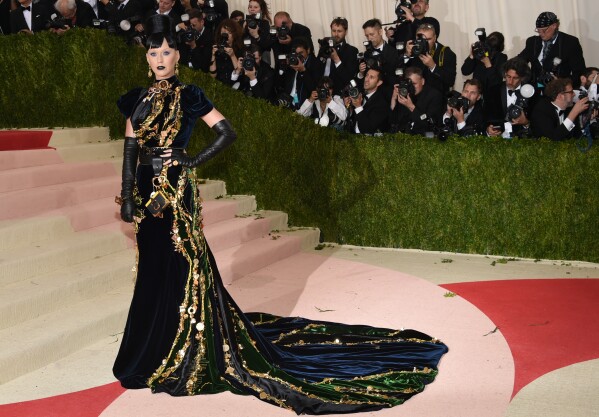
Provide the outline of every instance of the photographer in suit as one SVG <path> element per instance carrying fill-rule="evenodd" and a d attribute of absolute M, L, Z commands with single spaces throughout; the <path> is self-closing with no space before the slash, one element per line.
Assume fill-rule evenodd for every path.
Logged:
<path fill-rule="evenodd" d="M 189 20 L 184 31 L 193 35 L 191 39 L 184 39 L 179 42 L 180 64 L 196 70 L 201 70 L 208 73 L 210 64 L 212 52 L 212 47 L 214 39 L 213 32 L 205 26 L 203 13 L 198 9 L 190 9 L 188 12 Z"/>
<path fill-rule="evenodd" d="M 546 137 L 552 140 L 558 141 L 581 136 L 580 127 L 578 123 L 578 116 L 589 109 L 589 101 L 588 97 L 578 100 L 574 105 L 574 91 L 572 81 L 567 78 L 559 78 L 550 82 L 545 88 L 544 97 L 541 98 L 533 110 L 531 116 L 531 124 L 532 132 L 535 137 Z M 597 114 L 593 114 L 594 119 Z"/>
<path fill-rule="evenodd" d="M 31 0 L 19 0 L 19 3 L 15 9 L 10 12 L 10 32 L 13 33 L 25 32 L 30 33 L 34 33 L 45 30 L 47 29 L 46 25 L 50 17 L 50 10 L 42 3 L 33 4 Z"/>
<path fill-rule="evenodd" d="M 418 67 L 408 67 L 404 74 L 404 79 L 394 86 L 390 107 L 391 114 L 390 115 L 391 133 L 401 132 L 413 134 L 424 134 L 431 129 L 431 121 L 435 126 L 440 123 L 443 112 L 443 95 L 437 90 L 427 85 L 422 69 Z"/>
<path fill-rule="evenodd" d="M 532 81 L 536 83 L 536 87 L 541 88 L 549 81 L 554 78 L 563 78 L 567 77 L 571 79 L 575 88 L 579 86 L 580 78 L 586 67 L 582 48 L 577 37 L 559 31 L 560 21 L 553 12 L 543 12 L 537 17 L 535 30 L 539 35 L 527 38 L 525 48 L 518 56 L 531 64 L 532 74 Z M 555 60 L 559 57 L 559 62 Z"/>
<path fill-rule="evenodd" d="M 355 76 L 358 71 L 358 49 L 347 43 L 346 38 L 348 27 L 348 22 L 345 18 L 337 17 L 330 23 L 331 35 L 329 39 L 333 41 L 333 46 L 325 45 L 321 45 L 318 56 L 324 64 L 324 71 L 323 75 L 332 79 L 335 95 L 339 95 L 343 87 Z M 327 37 L 322 41 L 327 42 Z"/>
<path fill-rule="evenodd" d="M 391 45 L 384 40 L 383 35 L 382 22 L 378 19 L 372 19 L 365 22 L 362 27 L 364 31 L 364 35 L 369 44 L 365 53 L 365 58 L 375 57 L 379 67 L 383 71 L 383 76 L 388 87 L 386 90 L 387 97 L 391 96 L 391 87 L 398 79 L 395 73 L 400 64 L 399 54 L 393 45 Z M 359 63 L 359 69 L 358 78 L 363 79 L 369 67 L 365 61 Z"/>
<path fill-rule="evenodd" d="M 121 21 L 125 20 L 129 21 L 133 20 L 137 22 L 142 20 L 143 18 L 142 6 L 139 0 L 99 0 L 98 7 L 100 18 L 109 21 L 113 25 L 118 28 Z"/>
<path fill-rule="evenodd" d="M 453 89 L 457 70 L 456 55 L 449 47 L 437 42 L 437 37 L 434 26 L 429 24 L 423 24 L 418 29 L 416 35 L 417 40 L 408 42 L 406 50 L 409 59 L 406 66 L 415 66 L 421 68 L 425 79 L 429 86 L 436 89 L 444 95 Z M 427 41 L 428 47 L 421 51 L 415 57 L 418 47 L 414 49 L 415 43 L 419 43 L 418 39 Z"/>
<path fill-rule="evenodd" d="M 461 94 L 456 92 L 447 99 L 447 110 L 443 117 L 443 125 L 453 127 L 453 132 L 462 136 L 479 135 L 484 133 L 484 124 L 483 107 L 481 99 L 482 97 L 482 83 L 476 78 L 465 80 Z"/>
<path fill-rule="evenodd" d="M 501 82 L 502 76 L 503 66 L 507 60 L 507 55 L 503 53 L 505 39 L 502 33 L 498 32 L 493 32 L 488 35 L 484 41 L 479 41 L 471 45 L 470 54 L 465 60 L 461 68 L 462 75 L 467 76 L 472 75 L 472 78 L 479 80 L 482 84 L 482 88 L 481 92 L 483 92 L 487 86 L 496 83 Z"/>
<path fill-rule="evenodd" d="M 400 3 L 396 10 L 396 14 L 400 23 L 395 27 L 388 27 L 386 30 L 386 35 L 390 44 L 394 45 L 398 42 L 406 43 L 414 39 L 418 27 L 423 24 L 430 24 L 435 28 L 435 32 L 439 38 L 440 32 L 440 25 L 438 20 L 432 17 L 425 16 L 429 9 L 429 0 L 409 0 L 410 7 Z"/>
<path fill-rule="evenodd" d="M 363 93 L 358 94 L 356 98 L 350 97 L 344 98 L 344 103 L 350 110 L 350 119 L 349 128 L 352 133 L 373 134 L 380 132 L 385 132 L 388 127 L 388 122 L 389 108 L 387 99 L 381 89 L 383 85 L 383 73 L 381 69 L 375 67 L 368 70 L 363 80 Z"/>
<path fill-rule="evenodd" d="M 275 69 L 279 69 L 279 63 L 278 56 L 281 55 L 288 54 L 293 51 L 292 44 L 293 40 L 300 37 L 307 40 L 310 50 L 314 51 L 314 47 L 311 32 L 309 28 L 299 23 L 294 22 L 288 13 L 283 11 L 278 11 L 274 17 L 274 25 L 277 31 L 275 40 L 272 45 L 275 61 Z"/>
<path fill-rule="evenodd" d="M 238 66 L 232 74 L 231 79 L 233 83 L 233 88 L 243 92 L 248 96 L 265 99 L 269 101 L 274 98 L 275 72 L 266 62 L 262 61 L 262 51 L 259 45 L 255 44 L 251 44 L 245 56 L 239 59 Z M 248 54 L 251 54 L 251 59 Z"/>

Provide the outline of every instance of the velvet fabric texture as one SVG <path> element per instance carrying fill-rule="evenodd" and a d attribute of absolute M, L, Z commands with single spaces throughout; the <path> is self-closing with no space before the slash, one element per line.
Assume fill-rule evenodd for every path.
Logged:
<path fill-rule="evenodd" d="M 243 313 L 225 289 L 212 254 L 202 232 L 201 207 L 194 171 L 180 166 L 168 168 L 164 191 L 173 203 L 160 219 L 141 211 L 152 190 L 153 171 L 150 166 L 141 165 L 137 172 L 138 201 L 142 218 L 137 231 L 138 252 L 137 280 L 121 346 L 113 368 L 114 374 L 126 388 L 151 388 L 153 392 L 165 392 L 177 396 L 217 393 L 227 390 L 240 394 L 248 394 L 300 414 L 350 413 L 375 410 L 400 404 L 423 389 L 436 376 L 438 362 L 448 348 L 438 340 L 415 330 L 397 330 L 310 320 L 298 317 L 287 318 L 261 313 Z M 186 147 L 195 120 L 213 108 L 198 87 L 185 86 L 180 97 L 182 106 L 181 127 L 172 147 Z M 142 101 L 149 93 L 144 90 L 134 90 L 121 100 L 118 105 L 126 116 L 132 116 L 134 128 L 140 124 L 149 113 L 147 106 L 152 100 Z"/>

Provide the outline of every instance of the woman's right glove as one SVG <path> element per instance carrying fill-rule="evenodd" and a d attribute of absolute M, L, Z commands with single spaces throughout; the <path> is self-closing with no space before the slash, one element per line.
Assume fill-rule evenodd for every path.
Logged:
<path fill-rule="evenodd" d="M 133 192 L 135 181 L 135 176 L 139 151 L 139 149 L 136 138 L 132 137 L 125 137 L 123 157 L 122 177 L 121 200 L 122 198 L 121 211 L 121 219 L 126 222 L 132 223 L 134 219 L 135 207 Z"/>

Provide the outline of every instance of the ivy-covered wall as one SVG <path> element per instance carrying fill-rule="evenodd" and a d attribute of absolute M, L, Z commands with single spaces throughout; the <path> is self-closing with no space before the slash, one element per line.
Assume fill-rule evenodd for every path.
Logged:
<path fill-rule="evenodd" d="M 248 98 L 214 81 L 205 74 L 182 69 L 181 80 L 201 86 L 239 133 L 235 145 L 198 170 L 203 177 L 225 179 L 229 193 L 255 194 L 261 207 L 287 211 L 292 225 L 320 226 L 325 240 L 359 245 L 396 247 L 539 258 L 599 261 L 599 153 L 596 146 L 585 153 L 579 151 L 574 142 L 557 143 L 529 139 L 451 138 L 446 142 L 405 135 L 389 135 L 381 137 L 341 134 L 331 129 L 318 127 L 308 120 L 259 100 Z M 123 137 L 124 122 L 115 105 L 117 98 L 130 88 L 148 83 L 144 49 L 125 46 L 121 40 L 96 30 L 74 30 L 62 36 L 48 34 L 0 36 L 0 128 L 108 125 L 113 138 Z M 194 133 L 192 148 L 198 150 L 215 136 L 200 120 Z"/>

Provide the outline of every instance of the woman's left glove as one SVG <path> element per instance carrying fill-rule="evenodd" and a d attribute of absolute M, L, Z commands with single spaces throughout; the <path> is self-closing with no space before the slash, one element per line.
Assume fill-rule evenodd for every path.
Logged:
<path fill-rule="evenodd" d="M 139 151 L 139 149 L 136 138 L 132 137 L 125 137 L 123 157 L 122 177 L 121 198 L 122 202 L 121 207 L 121 219 L 126 222 L 132 223 L 134 219 L 135 207 L 133 192 L 135 181 L 135 175 Z"/>
<path fill-rule="evenodd" d="M 173 165 L 180 165 L 191 168 L 196 167 L 205 162 L 211 159 L 218 153 L 233 143 L 237 136 L 230 123 L 225 118 L 211 127 L 218 135 L 214 142 L 199 153 L 193 157 L 182 154 L 173 154 Z"/>

